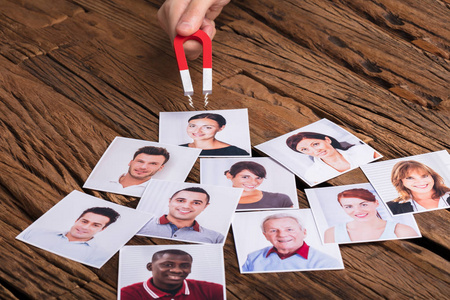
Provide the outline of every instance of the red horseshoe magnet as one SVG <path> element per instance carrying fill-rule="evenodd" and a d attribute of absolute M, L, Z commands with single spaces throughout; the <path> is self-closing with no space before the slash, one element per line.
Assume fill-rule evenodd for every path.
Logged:
<path fill-rule="evenodd" d="M 203 30 L 199 30 L 191 36 L 183 36 L 177 35 L 174 40 L 174 48 L 178 65 L 180 71 L 181 79 L 184 91 L 184 96 L 190 96 L 194 94 L 192 83 L 184 50 L 183 45 L 185 41 L 190 40 L 195 40 L 201 43 L 203 48 L 203 94 L 212 94 L 212 44 L 211 40 L 207 34 Z"/>

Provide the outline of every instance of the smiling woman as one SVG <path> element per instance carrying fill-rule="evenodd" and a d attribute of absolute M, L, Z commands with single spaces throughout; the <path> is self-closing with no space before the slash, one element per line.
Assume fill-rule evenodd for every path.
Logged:
<path fill-rule="evenodd" d="M 286 141 L 287 146 L 294 151 L 300 153 L 311 156 L 314 162 L 312 166 L 307 169 L 304 178 L 314 184 L 322 182 L 338 175 L 343 172 L 347 171 L 369 162 L 381 156 L 368 145 L 362 144 L 345 146 L 334 138 L 320 133 L 312 132 L 300 132 L 289 137 Z"/>
<path fill-rule="evenodd" d="M 360 241 L 380 240 L 393 239 L 404 237 L 413 237 L 418 235 L 410 226 L 398 223 L 391 220 L 383 220 L 377 210 L 379 203 L 374 194 L 367 190 L 362 188 L 356 188 L 343 191 L 337 195 L 337 199 L 346 214 L 351 217 L 353 221 L 339 224 L 326 230 L 324 236 L 324 243 L 342 243 Z"/>
<path fill-rule="evenodd" d="M 266 169 L 261 164 L 251 161 L 241 161 L 232 165 L 230 169 L 224 172 L 227 178 L 231 180 L 233 188 L 243 188 L 244 190 L 238 204 L 237 209 L 250 209 L 273 208 L 284 208 L 293 207 L 293 203 L 287 194 L 280 193 L 272 193 L 258 190 L 257 187 L 262 184 L 266 176 Z"/>
<path fill-rule="evenodd" d="M 399 197 L 391 201 L 387 202 L 387 204 L 393 214 L 399 214 L 411 212 L 417 212 L 446 207 L 450 207 L 450 188 L 446 186 L 442 177 L 431 168 L 417 161 L 411 160 L 396 163 L 392 169 L 391 178 L 392 183 L 399 193 Z"/>
<path fill-rule="evenodd" d="M 250 155 L 247 151 L 216 139 L 216 134 L 224 129 L 226 124 L 226 120 L 222 115 L 213 113 L 203 113 L 192 116 L 188 121 L 187 133 L 194 142 L 180 145 L 180 146 L 203 149 L 200 155 L 207 156 L 229 156 Z"/>

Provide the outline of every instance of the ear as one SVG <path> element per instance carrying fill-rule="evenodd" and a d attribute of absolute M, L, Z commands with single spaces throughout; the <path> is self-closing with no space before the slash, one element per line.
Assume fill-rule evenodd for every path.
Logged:
<path fill-rule="evenodd" d="M 150 261 L 147 265 L 147 270 L 152 271 L 152 264 Z"/>
<path fill-rule="evenodd" d="M 222 131 L 225 127 L 227 125 L 223 125 L 218 131 L 218 132 Z"/>
<path fill-rule="evenodd" d="M 165 164 L 163 164 L 163 166 L 162 164 L 158 170 L 159 171 L 160 171 L 164 168 Z"/>
<path fill-rule="evenodd" d="M 225 175 L 226 175 L 226 178 L 231 180 L 233 177 L 228 170 Z"/>
<path fill-rule="evenodd" d="M 134 161 L 132 159 L 128 164 L 129 168 L 130 167 L 132 162 Z"/>
<path fill-rule="evenodd" d="M 325 139 L 325 141 L 329 143 L 330 145 L 332 142 L 330 138 L 326 136 Z"/>

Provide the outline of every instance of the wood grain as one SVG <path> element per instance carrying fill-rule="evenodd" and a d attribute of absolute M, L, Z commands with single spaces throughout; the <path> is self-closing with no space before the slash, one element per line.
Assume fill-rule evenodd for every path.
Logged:
<path fill-rule="evenodd" d="M 158 141 L 158 112 L 192 110 L 182 92 L 179 75 L 170 41 L 159 26 L 155 15 L 162 1 L 146 0 L 56 0 L 0 0 L 0 167 L 0 226 L 1 230 L 0 299 L 115 299 L 117 286 L 118 253 L 99 271 L 17 241 L 14 237 L 74 189 L 79 190 L 111 141 L 118 136 Z M 228 5 L 216 22 L 218 31 L 213 43 L 214 90 L 207 109 L 225 109 L 248 108 L 252 145 L 256 145 L 325 117 L 339 124 L 391 159 L 450 148 L 449 45 L 449 2 L 428 0 L 386 1 L 312 1 L 236 0 Z M 228 299 L 360 299 L 362 295 L 370 299 L 444 299 L 450 294 L 448 252 L 448 230 L 449 210 L 441 210 L 415 215 L 423 235 L 422 239 L 348 245 L 340 247 L 346 270 L 240 275 L 232 232 L 228 235 L 224 248 Z M 195 92 L 194 102 L 198 110 L 203 110 L 201 94 L 202 60 L 189 62 Z M 357 169 L 322 184 L 328 186 L 368 182 L 361 170 Z M 90 195 L 135 208 L 139 199 L 84 189 Z M 168 240 L 134 237 L 128 245 L 171 244 Z M 297 181 L 300 208 L 310 207 L 303 190 L 307 187 L 301 180 Z M 187 181 L 199 182 L 199 165 L 197 161 Z M 253 155 L 264 155 L 254 149 Z"/>

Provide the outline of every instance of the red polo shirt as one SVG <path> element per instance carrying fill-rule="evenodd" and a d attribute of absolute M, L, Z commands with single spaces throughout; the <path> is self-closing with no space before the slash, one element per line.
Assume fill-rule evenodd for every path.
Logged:
<path fill-rule="evenodd" d="M 295 254 L 297 254 L 301 256 L 306 259 L 308 259 L 309 247 L 310 246 L 305 243 L 307 242 L 304 242 L 302 246 L 295 251 L 289 254 L 284 255 L 284 254 L 279 253 L 277 249 L 274 247 L 271 248 L 266 255 L 267 258 L 271 253 L 276 253 L 282 260 L 287 258 Z"/>
<path fill-rule="evenodd" d="M 164 300 L 224 300 L 224 290 L 222 285 L 210 282 L 185 279 L 182 288 L 174 295 L 169 294 L 160 290 L 153 285 L 150 279 L 145 282 L 137 283 L 121 288 L 121 300 L 151 300 L 155 299 Z"/>

